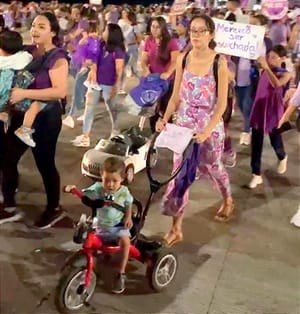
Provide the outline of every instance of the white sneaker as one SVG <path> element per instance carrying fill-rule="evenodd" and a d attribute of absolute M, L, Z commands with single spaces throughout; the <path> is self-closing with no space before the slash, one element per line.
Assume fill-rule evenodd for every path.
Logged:
<path fill-rule="evenodd" d="M 83 121 L 84 119 L 84 114 L 83 114 L 76 119 L 78 121 Z"/>
<path fill-rule="evenodd" d="M 35 147 L 36 145 L 36 144 L 32 138 L 32 136 L 33 130 L 29 128 L 22 126 L 19 128 L 14 132 L 17 137 L 27 145 L 31 147 Z"/>
<path fill-rule="evenodd" d="M 71 143 L 80 142 L 81 140 L 84 136 L 83 133 L 82 135 L 76 136 L 75 139 L 74 139 L 70 141 Z"/>
<path fill-rule="evenodd" d="M 74 119 L 70 116 L 67 116 L 64 120 L 63 118 L 62 124 L 70 128 L 74 128 L 75 127 L 75 123 Z"/>
<path fill-rule="evenodd" d="M 241 145 L 245 145 L 248 146 L 250 144 L 251 140 L 251 138 L 250 133 L 244 132 L 242 132 L 240 136 L 240 143 Z"/>
<path fill-rule="evenodd" d="M 119 90 L 118 94 L 120 95 L 124 95 L 128 93 L 126 91 L 121 89 L 122 90 Z"/>
<path fill-rule="evenodd" d="M 280 174 L 284 174 L 286 172 L 287 168 L 287 165 L 288 157 L 286 154 L 286 156 L 283 160 L 279 161 L 277 169 L 277 173 Z"/>
<path fill-rule="evenodd" d="M 73 142 L 73 146 L 78 147 L 89 147 L 90 145 L 90 138 L 88 137 L 83 136 L 79 142 Z"/>
<path fill-rule="evenodd" d="M 263 181 L 262 176 L 258 175 L 253 175 L 252 179 L 249 184 L 249 188 L 252 189 L 256 188 L 258 184 L 259 185 L 263 183 Z"/>
<path fill-rule="evenodd" d="M 298 227 L 300 227 L 300 208 L 299 208 L 295 215 L 292 217 L 290 223 Z"/>

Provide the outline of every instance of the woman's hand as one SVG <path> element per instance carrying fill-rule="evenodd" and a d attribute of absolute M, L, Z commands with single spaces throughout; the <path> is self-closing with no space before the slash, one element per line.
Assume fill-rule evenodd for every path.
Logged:
<path fill-rule="evenodd" d="M 11 104 L 15 104 L 18 103 L 26 98 L 26 91 L 25 89 L 17 88 L 13 88 L 10 96 L 10 100 Z"/>
<path fill-rule="evenodd" d="M 266 70 L 269 66 L 267 62 L 265 57 L 259 57 L 257 60 L 258 63 L 260 67 L 264 70 Z"/>
<path fill-rule="evenodd" d="M 167 80 L 168 79 L 170 75 L 166 72 L 165 72 L 161 74 L 160 77 L 162 80 Z"/>
<path fill-rule="evenodd" d="M 112 99 L 117 95 L 118 91 L 118 85 L 117 84 L 113 86 L 112 85 L 111 96 L 110 94 L 110 99 Z"/>
<path fill-rule="evenodd" d="M 280 129 L 284 123 L 288 122 L 289 120 L 284 114 L 281 119 L 279 121 L 277 128 Z"/>
<path fill-rule="evenodd" d="M 285 94 L 284 99 L 283 99 L 285 103 L 288 103 L 295 93 L 296 92 L 296 88 L 291 88 L 287 90 Z"/>
<path fill-rule="evenodd" d="M 146 77 L 152 73 L 150 72 L 149 68 L 148 68 L 144 70 L 142 74 L 143 77 Z"/>
<path fill-rule="evenodd" d="M 156 132 L 160 132 L 159 133 L 165 129 L 166 129 L 166 124 L 167 122 L 161 118 L 159 118 L 156 123 L 155 128 Z"/>
<path fill-rule="evenodd" d="M 194 133 L 193 138 L 197 143 L 202 143 L 206 141 L 210 136 L 210 133 L 208 131 L 204 130 L 202 131 L 204 132 Z"/>
<path fill-rule="evenodd" d="M 87 79 L 88 82 L 92 84 L 96 84 L 97 82 L 97 75 L 96 71 L 92 69 L 89 73 Z"/>

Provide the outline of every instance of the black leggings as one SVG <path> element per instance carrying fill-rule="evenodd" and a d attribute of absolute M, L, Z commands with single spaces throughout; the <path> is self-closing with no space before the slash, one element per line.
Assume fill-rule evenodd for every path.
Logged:
<path fill-rule="evenodd" d="M 61 128 L 61 105 L 57 102 L 48 103 L 47 108 L 39 113 L 33 126 L 35 130 L 33 138 L 36 143 L 36 147 L 32 150 L 36 165 L 42 177 L 47 197 L 47 210 L 54 210 L 59 206 L 60 192 L 60 177 L 55 164 L 56 145 Z M 15 197 L 15 192 L 18 187 L 19 176 L 17 167 L 20 159 L 27 149 L 29 147 L 18 139 L 14 133 L 15 130 L 22 125 L 24 114 L 20 112 L 14 112 L 12 116 L 11 123 L 5 138 L 5 148 L 3 170 L 3 179 L 2 190 L 4 198 L 4 203 L 6 207 L 11 207 L 16 206 Z"/>
<path fill-rule="evenodd" d="M 252 151 L 251 152 L 251 162 L 252 174 L 259 175 L 261 174 L 261 160 L 263 148 L 264 135 L 263 131 L 258 130 L 254 128 L 252 128 L 251 147 Z M 277 156 L 278 160 L 283 160 L 286 156 L 283 143 L 281 134 L 279 130 L 275 128 L 272 131 L 269 135 L 271 144 Z"/>

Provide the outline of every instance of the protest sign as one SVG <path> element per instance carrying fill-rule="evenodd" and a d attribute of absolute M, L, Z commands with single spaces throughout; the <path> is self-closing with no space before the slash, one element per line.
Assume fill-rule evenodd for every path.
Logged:
<path fill-rule="evenodd" d="M 264 40 L 265 28 L 261 26 L 231 22 L 218 19 L 214 19 L 215 25 L 215 40 L 217 44 L 216 50 L 217 52 L 233 56 L 236 56 L 254 60 L 258 58 L 261 54 L 262 49 Z"/>
<path fill-rule="evenodd" d="M 174 152 L 178 154 L 182 154 L 188 145 L 192 138 L 194 133 L 194 130 L 184 127 L 178 126 L 174 124 L 167 123 L 166 127 L 165 128 L 159 135 L 156 139 L 155 144 L 156 147 L 167 148 Z"/>
<path fill-rule="evenodd" d="M 88 2 L 92 5 L 102 5 L 102 0 L 91 0 Z"/>
<path fill-rule="evenodd" d="M 180 15 L 184 13 L 187 7 L 188 1 L 189 0 L 175 0 L 173 4 L 171 9 L 171 13 L 176 15 Z"/>
<path fill-rule="evenodd" d="M 263 0 L 261 4 L 262 6 L 262 14 L 263 14 L 269 18 L 269 19 L 274 20 L 283 19 L 281 18 L 285 17 L 288 11 L 288 0 Z"/>

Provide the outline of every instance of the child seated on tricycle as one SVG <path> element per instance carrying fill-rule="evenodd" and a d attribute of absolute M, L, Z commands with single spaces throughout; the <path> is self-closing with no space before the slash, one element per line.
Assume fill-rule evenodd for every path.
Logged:
<path fill-rule="evenodd" d="M 122 293 L 125 289 L 125 271 L 129 256 L 130 240 L 130 230 L 133 225 L 132 218 L 132 208 L 133 198 L 128 188 L 121 184 L 125 176 L 125 165 L 121 160 L 115 157 L 110 157 L 105 160 L 102 167 L 101 174 L 102 182 L 97 182 L 85 189 L 83 189 L 84 195 L 82 199 L 82 203 L 87 203 L 91 200 L 102 200 L 112 200 L 114 204 L 118 205 L 125 210 L 124 211 L 115 207 L 117 206 L 107 205 L 103 201 L 104 205 L 97 209 L 96 217 L 97 221 L 97 227 L 96 231 L 103 241 L 111 241 L 115 240 L 119 241 L 121 249 L 122 257 L 118 273 L 114 281 L 112 291 L 115 293 Z M 69 190 L 77 187 L 70 185 L 66 187 Z"/>

